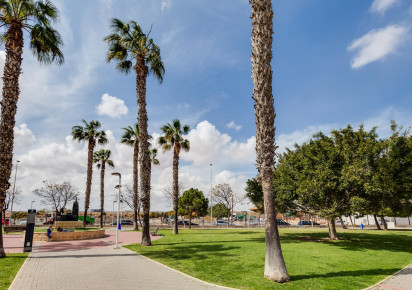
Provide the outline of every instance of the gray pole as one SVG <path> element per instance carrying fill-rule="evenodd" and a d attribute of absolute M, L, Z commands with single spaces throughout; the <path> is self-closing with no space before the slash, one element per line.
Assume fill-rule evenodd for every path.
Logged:
<path fill-rule="evenodd" d="M 120 248 L 118 246 L 118 239 L 119 221 L 120 203 L 121 185 L 121 174 L 117 172 L 113 172 L 112 175 L 119 176 L 119 183 L 118 187 L 119 191 L 118 190 L 117 206 L 118 204 L 117 211 L 117 216 L 116 233 L 116 244 L 114 248 L 116 249 Z"/>
<path fill-rule="evenodd" d="M 211 224 L 213 227 L 213 196 L 212 181 L 212 164 L 210 164 L 211 172 Z"/>
<path fill-rule="evenodd" d="M 9 223 L 11 226 L 12 219 L 12 215 L 13 205 L 15 194 L 16 177 L 17 176 L 18 164 L 21 161 L 17 160 L 16 164 L 16 168 L 14 182 L 12 196 L 11 201 L 10 212 Z"/>

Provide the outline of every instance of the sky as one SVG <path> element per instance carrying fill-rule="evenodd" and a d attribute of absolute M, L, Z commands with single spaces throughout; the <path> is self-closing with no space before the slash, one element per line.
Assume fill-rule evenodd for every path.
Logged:
<path fill-rule="evenodd" d="M 160 136 L 160 126 L 177 118 L 192 128 L 187 137 L 191 144 L 189 153 L 182 152 L 180 157 L 179 180 L 185 189 L 196 186 L 209 196 L 212 177 L 212 184 L 228 183 L 237 195 L 244 195 L 245 181 L 256 176 L 255 159 L 255 125 L 252 95 L 253 87 L 251 76 L 251 34 L 250 5 L 247 0 L 210 0 L 206 1 L 178 0 L 52 0 L 60 11 L 60 22 L 54 26 L 63 37 L 65 65 L 48 67 L 37 63 L 27 45 L 24 49 L 22 73 L 20 81 L 21 91 L 16 118 L 14 164 L 19 160 L 16 187 L 22 191 L 23 200 L 16 210 L 26 210 L 34 199 L 34 208 L 47 208 L 32 191 L 41 187 L 44 179 L 60 183 L 68 180 L 79 189 L 82 210 L 86 182 L 87 144 L 72 141 L 71 126 L 80 125 L 81 120 L 99 120 L 109 139 L 109 144 L 103 147 L 111 150 L 116 169 L 107 169 L 105 184 L 105 210 L 111 210 L 117 178 L 109 174 L 114 170 L 122 173 L 122 183 L 132 184 L 132 149 L 119 143 L 123 128 L 137 122 L 136 75 L 123 75 L 115 70 L 115 64 L 106 62 L 107 45 L 102 39 L 110 33 L 109 20 L 114 17 L 126 21 L 133 20 L 138 22 L 160 48 L 166 71 L 162 85 L 150 75 L 147 84 L 147 101 L 149 133 L 156 139 Z M 377 125 L 379 136 L 386 137 L 390 134 L 389 123 L 392 119 L 406 127 L 412 125 L 412 84 L 410 70 L 412 66 L 412 3 L 406 0 L 290 1 L 274 0 L 273 86 L 276 114 L 276 139 L 279 153 L 292 146 L 309 140 L 314 133 L 321 131 L 325 133 L 351 124 L 356 127 L 363 123 L 368 130 Z M 152 168 L 151 211 L 163 211 L 172 209 L 162 191 L 172 183 L 172 153 L 159 151 L 160 165 Z M 94 167 L 90 209 L 99 208 L 99 194 L 100 182 L 98 169 Z M 235 206 L 235 210 L 244 210 L 253 206 L 245 201 Z M 0 49 L 0 70 L 4 67 L 5 54 L 4 45 Z M 14 165 L 11 180 L 16 172 Z"/>

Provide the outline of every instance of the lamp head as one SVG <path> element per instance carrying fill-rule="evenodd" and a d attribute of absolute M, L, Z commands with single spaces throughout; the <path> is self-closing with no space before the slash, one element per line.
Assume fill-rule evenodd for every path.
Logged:
<path fill-rule="evenodd" d="M 110 174 L 117 176 L 121 176 L 121 174 L 117 172 L 114 172 Z"/>

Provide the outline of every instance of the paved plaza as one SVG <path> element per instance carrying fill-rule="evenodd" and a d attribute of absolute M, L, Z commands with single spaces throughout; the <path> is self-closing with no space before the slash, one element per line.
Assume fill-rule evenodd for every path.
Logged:
<path fill-rule="evenodd" d="M 114 249 L 113 244 L 115 240 L 114 231 L 107 231 L 108 235 L 102 239 L 64 242 L 38 242 L 29 256 L 9 289 L 14 290 L 45 289 L 223 289 L 221 287 L 206 283 L 174 270 L 124 248 Z M 119 236 L 120 245 L 140 242 L 141 232 L 121 232 Z M 161 237 L 152 237 L 156 239 Z"/>

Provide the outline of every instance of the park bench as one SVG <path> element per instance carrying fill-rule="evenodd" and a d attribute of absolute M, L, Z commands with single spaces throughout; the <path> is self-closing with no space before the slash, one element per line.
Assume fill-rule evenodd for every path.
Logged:
<path fill-rule="evenodd" d="M 7 235 L 10 232 L 21 232 L 26 230 L 26 226 L 18 225 L 14 226 L 8 226 L 4 227 L 4 231 Z"/>
<path fill-rule="evenodd" d="M 158 233 L 159 227 L 156 227 L 154 231 L 151 231 L 151 235 L 154 236 L 158 236 L 157 231 Z"/>

